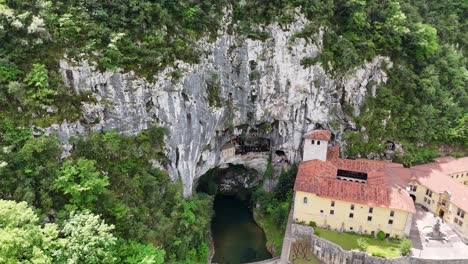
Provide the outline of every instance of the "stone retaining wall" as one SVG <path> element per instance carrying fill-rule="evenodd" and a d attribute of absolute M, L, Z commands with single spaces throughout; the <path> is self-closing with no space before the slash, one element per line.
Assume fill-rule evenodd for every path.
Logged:
<path fill-rule="evenodd" d="M 292 232 L 294 236 L 301 237 L 308 236 L 311 240 L 311 249 L 314 255 L 322 262 L 328 264 L 467 264 L 467 259 L 438 260 L 428 259 L 424 259 L 413 257 L 402 257 L 389 259 L 376 257 L 370 255 L 364 252 L 345 250 L 339 246 L 325 239 L 319 237 L 313 234 L 313 228 L 311 227 L 296 224 L 292 224 Z"/>

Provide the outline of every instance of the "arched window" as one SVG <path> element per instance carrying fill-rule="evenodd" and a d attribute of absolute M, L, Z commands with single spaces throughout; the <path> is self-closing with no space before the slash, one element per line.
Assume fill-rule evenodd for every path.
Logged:
<path fill-rule="evenodd" d="M 311 144 L 315 144 L 315 141 L 313 140 L 311 140 Z"/>
<path fill-rule="evenodd" d="M 318 139 L 317 144 L 318 145 L 320 145 L 320 141 Z"/>
<path fill-rule="evenodd" d="M 306 204 L 307 204 L 308 200 L 307 197 L 304 197 L 303 199 L 303 203 Z"/>

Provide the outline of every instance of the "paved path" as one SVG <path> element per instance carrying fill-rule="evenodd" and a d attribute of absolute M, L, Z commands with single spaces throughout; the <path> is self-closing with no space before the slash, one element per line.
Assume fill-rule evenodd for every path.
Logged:
<path fill-rule="evenodd" d="M 283 240 L 283 242 L 280 260 L 280 262 L 278 263 L 285 264 L 289 263 L 289 259 L 290 247 L 291 243 L 293 240 L 293 238 L 291 234 L 291 228 L 293 221 L 293 205 L 291 205 L 291 209 L 288 218 L 288 222 L 286 227 L 285 234 Z"/>

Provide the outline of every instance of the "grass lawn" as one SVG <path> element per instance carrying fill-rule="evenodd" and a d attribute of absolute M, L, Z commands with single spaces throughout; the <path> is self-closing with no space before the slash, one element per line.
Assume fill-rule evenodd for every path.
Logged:
<path fill-rule="evenodd" d="M 318 232 L 318 236 L 326 239 L 342 247 L 343 249 L 348 250 L 358 249 L 357 243 L 357 239 L 363 237 L 367 238 L 367 241 L 369 245 L 366 251 L 367 252 L 372 255 L 377 255 L 382 257 L 393 258 L 400 256 L 400 252 L 399 248 L 400 246 L 401 240 L 393 239 L 388 240 L 390 241 L 376 239 L 372 236 L 360 235 L 352 233 L 342 233 L 328 230 L 324 229 L 316 228 Z"/>
<path fill-rule="evenodd" d="M 278 228 L 271 217 L 267 216 L 260 216 L 257 209 L 254 209 L 254 218 L 258 225 L 262 228 L 265 233 L 267 241 L 267 247 L 271 253 L 270 249 L 272 248 L 274 249 L 273 256 L 279 256 L 281 253 L 282 246 L 284 234 L 284 228 Z"/>

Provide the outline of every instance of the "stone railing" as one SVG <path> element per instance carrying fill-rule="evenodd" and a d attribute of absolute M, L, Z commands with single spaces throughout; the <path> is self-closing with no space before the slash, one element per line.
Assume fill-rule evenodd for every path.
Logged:
<path fill-rule="evenodd" d="M 331 264 L 466 264 L 468 259 L 452 259 L 448 260 L 442 259 L 437 260 L 435 259 L 424 259 L 413 257 L 402 257 L 389 259 L 372 256 L 364 252 L 343 250 L 343 248 L 336 244 L 313 234 L 313 228 L 297 224 L 292 224 L 292 234 L 297 237 L 307 237 L 311 242 L 311 251 L 322 263 Z"/>

